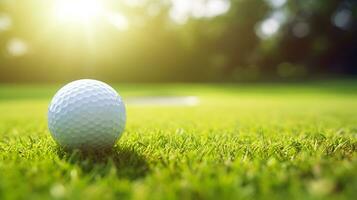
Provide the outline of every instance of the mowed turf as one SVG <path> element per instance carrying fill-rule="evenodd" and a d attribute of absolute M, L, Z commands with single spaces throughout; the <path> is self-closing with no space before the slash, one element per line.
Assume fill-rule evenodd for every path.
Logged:
<path fill-rule="evenodd" d="M 241 198 L 253 199 L 289 199 L 293 198 L 304 199 L 355 199 L 357 191 L 357 82 L 351 81 L 337 82 L 328 82 L 297 84 L 211 85 L 116 85 L 116 89 L 124 96 L 124 101 L 134 96 L 197 96 L 201 102 L 195 106 L 170 105 L 170 106 L 127 104 L 127 128 L 112 152 L 98 153 L 65 152 L 55 144 L 47 128 L 47 107 L 52 96 L 61 85 L 0 85 L 0 199 L 38 199 L 42 198 L 65 199 L 233 199 Z"/>

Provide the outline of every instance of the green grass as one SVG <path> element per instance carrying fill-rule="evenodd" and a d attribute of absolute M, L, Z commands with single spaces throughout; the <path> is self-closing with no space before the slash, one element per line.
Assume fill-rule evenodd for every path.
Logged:
<path fill-rule="evenodd" d="M 154 95 L 192 95 L 200 97 L 201 104 L 193 107 L 175 106 L 149 106 L 127 105 L 127 129 L 111 153 L 86 154 L 78 152 L 65 152 L 54 143 L 47 129 L 46 113 L 49 100 L 59 86 L 23 85 L 0 85 L 0 199 L 126 199 L 130 198 L 139 199 L 266 199 L 278 198 L 283 199 L 354 199 L 357 195 L 357 81 L 297 84 L 211 85 L 117 85 L 116 87 L 124 97 Z"/>

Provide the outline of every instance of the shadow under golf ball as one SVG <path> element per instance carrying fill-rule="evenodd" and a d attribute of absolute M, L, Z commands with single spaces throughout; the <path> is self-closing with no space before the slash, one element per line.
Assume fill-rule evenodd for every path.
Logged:
<path fill-rule="evenodd" d="M 140 178 L 145 176 L 149 171 L 148 164 L 144 156 L 141 155 L 131 149 L 119 147 L 113 147 L 112 149 L 108 149 L 104 151 L 87 151 L 76 149 L 66 150 L 58 146 L 57 154 L 61 159 L 70 164 L 78 166 L 83 174 L 89 174 L 102 177 L 108 175 L 116 174 L 118 178 L 122 178 L 132 180 Z"/>

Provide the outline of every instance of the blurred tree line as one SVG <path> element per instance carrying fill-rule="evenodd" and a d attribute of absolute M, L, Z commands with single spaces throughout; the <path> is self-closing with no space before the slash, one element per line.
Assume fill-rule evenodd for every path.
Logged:
<path fill-rule="evenodd" d="M 106 7 L 113 13 L 121 12 L 121 15 L 113 15 L 114 18 L 99 18 L 88 24 L 68 23 L 61 23 L 53 19 L 52 1 L 42 0 L 0 0 L 0 82 L 51 82 L 64 81 L 82 78 L 95 78 L 108 81 L 129 82 L 194 81 L 223 81 L 298 80 L 320 76 L 344 76 L 357 74 L 357 1 L 353 0 L 193 0 L 201 2 L 191 8 L 189 3 L 176 7 L 174 0 L 138 1 L 106 1 Z"/>

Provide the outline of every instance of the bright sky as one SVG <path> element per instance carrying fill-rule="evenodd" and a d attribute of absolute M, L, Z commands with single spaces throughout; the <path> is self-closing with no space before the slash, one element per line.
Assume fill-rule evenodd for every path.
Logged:
<path fill-rule="evenodd" d="M 266 0 L 272 7 L 277 8 L 281 7 L 282 6 L 286 3 L 287 0 Z"/>
<path fill-rule="evenodd" d="M 170 15 L 171 19 L 178 23 L 184 23 L 186 22 L 188 18 L 192 17 L 197 18 L 209 17 L 213 17 L 224 14 L 225 13 L 229 10 L 230 6 L 230 1 L 228 0 L 171 0 L 172 4 L 172 7 L 170 11 Z"/>

